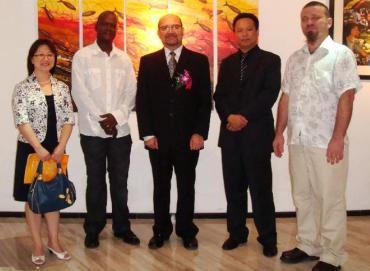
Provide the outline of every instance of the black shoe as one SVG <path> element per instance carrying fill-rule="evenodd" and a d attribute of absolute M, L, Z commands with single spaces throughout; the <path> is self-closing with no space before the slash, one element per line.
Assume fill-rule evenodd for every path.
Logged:
<path fill-rule="evenodd" d="M 150 240 L 148 244 L 148 247 L 151 249 L 157 249 L 163 246 L 165 241 L 169 239 L 169 237 L 166 237 L 161 234 L 155 234 Z"/>
<path fill-rule="evenodd" d="M 99 238 L 98 234 L 86 234 L 84 242 L 86 248 L 97 248 L 99 245 Z"/>
<path fill-rule="evenodd" d="M 335 266 L 325 262 L 320 261 L 313 267 L 312 271 L 339 271 L 341 268 L 341 266 Z"/>
<path fill-rule="evenodd" d="M 263 254 L 267 257 L 272 257 L 277 255 L 278 249 L 277 251 L 277 247 L 274 243 L 274 245 L 267 245 L 263 246 Z"/>
<path fill-rule="evenodd" d="M 231 250 L 236 248 L 241 244 L 243 244 L 247 242 L 247 238 L 238 240 L 232 239 L 230 236 L 223 244 L 222 248 L 225 250 Z"/>
<path fill-rule="evenodd" d="M 305 261 L 317 260 L 320 258 L 318 257 L 309 255 L 303 251 L 297 248 L 294 248 L 294 249 L 287 251 L 283 252 L 280 258 L 280 260 L 286 263 L 299 263 Z"/>
<path fill-rule="evenodd" d="M 139 239 L 131 230 L 128 230 L 122 233 L 114 233 L 114 236 L 121 239 L 126 243 L 133 245 L 138 245 L 140 244 L 140 240 Z"/>
<path fill-rule="evenodd" d="M 198 247 L 198 242 L 196 238 L 194 237 L 186 237 L 182 238 L 183 240 L 183 244 L 184 248 L 188 249 L 189 250 L 196 250 Z"/>

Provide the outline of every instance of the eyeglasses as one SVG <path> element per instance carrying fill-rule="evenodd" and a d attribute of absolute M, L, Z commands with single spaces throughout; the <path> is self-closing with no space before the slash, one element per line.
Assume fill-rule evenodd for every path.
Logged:
<path fill-rule="evenodd" d="M 34 57 L 41 58 L 41 59 L 46 58 L 52 58 L 55 56 L 52 54 L 35 54 Z"/>
<path fill-rule="evenodd" d="M 181 26 L 183 25 L 178 24 L 174 24 L 172 25 L 165 25 L 159 26 L 159 29 L 163 32 L 167 31 L 171 29 L 172 30 L 178 30 L 183 27 Z"/>

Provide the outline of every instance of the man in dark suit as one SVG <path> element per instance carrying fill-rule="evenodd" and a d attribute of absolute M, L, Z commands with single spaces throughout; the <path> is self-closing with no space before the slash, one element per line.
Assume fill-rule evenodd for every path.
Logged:
<path fill-rule="evenodd" d="M 221 125 L 219 139 L 222 155 L 222 162 L 225 190 L 227 202 L 227 228 L 230 235 L 223 245 L 223 250 L 230 250 L 247 241 L 249 231 L 246 225 L 247 209 L 247 190 L 250 189 L 254 220 L 259 235 L 258 240 L 263 245 L 263 254 L 270 257 L 277 255 L 276 237 L 275 210 L 272 191 L 272 176 L 271 161 L 272 143 L 274 136 L 274 122 L 271 109 L 277 98 L 280 87 L 281 74 L 280 70 L 281 64 L 279 56 L 262 50 L 258 46 L 258 30 L 259 24 L 258 19 L 255 15 L 247 13 L 241 13 L 233 20 L 233 27 L 239 51 L 224 59 L 220 67 L 218 82 L 214 96 L 217 111 L 221 120 Z"/>
<path fill-rule="evenodd" d="M 199 150 L 203 148 L 208 135 L 211 106 L 211 94 L 209 64 L 206 56 L 189 50 L 182 45 L 183 29 L 181 20 L 177 15 L 167 14 L 160 19 L 158 25 L 158 35 L 165 47 L 156 52 L 141 57 L 138 79 L 138 87 L 136 101 L 136 108 L 140 138 L 144 141 L 145 146 L 149 151 L 149 155 L 152 168 L 154 184 L 154 223 L 153 230 L 154 234 L 148 245 L 151 249 L 160 248 L 169 237 L 173 229 L 169 213 L 170 199 L 170 190 L 173 167 L 176 174 L 178 194 L 176 218 L 176 234 L 182 238 L 184 247 L 188 249 L 195 249 L 199 246 L 196 237 L 199 228 L 193 223 L 194 205 L 194 188 L 196 172 L 195 171 L 199 155 Z"/>

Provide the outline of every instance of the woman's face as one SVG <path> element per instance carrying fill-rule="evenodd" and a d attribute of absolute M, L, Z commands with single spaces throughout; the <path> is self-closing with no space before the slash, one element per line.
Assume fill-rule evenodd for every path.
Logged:
<path fill-rule="evenodd" d="M 53 68 L 55 60 L 55 56 L 48 46 L 46 45 L 41 45 L 37 50 L 33 56 L 32 59 L 32 64 L 34 65 L 35 71 L 36 72 L 42 72 L 40 71 L 48 72 Z"/>

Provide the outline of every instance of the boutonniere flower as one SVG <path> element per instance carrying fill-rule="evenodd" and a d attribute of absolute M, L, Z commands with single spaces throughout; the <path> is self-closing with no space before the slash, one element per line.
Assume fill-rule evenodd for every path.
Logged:
<path fill-rule="evenodd" d="M 183 87 L 188 91 L 191 90 L 192 84 L 192 79 L 190 74 L 188 70 L 184 69 L 183 73 L 181 75 L 180 73 L 175 77 L 176 83 L 176 89 L 179 89 Z"/>

